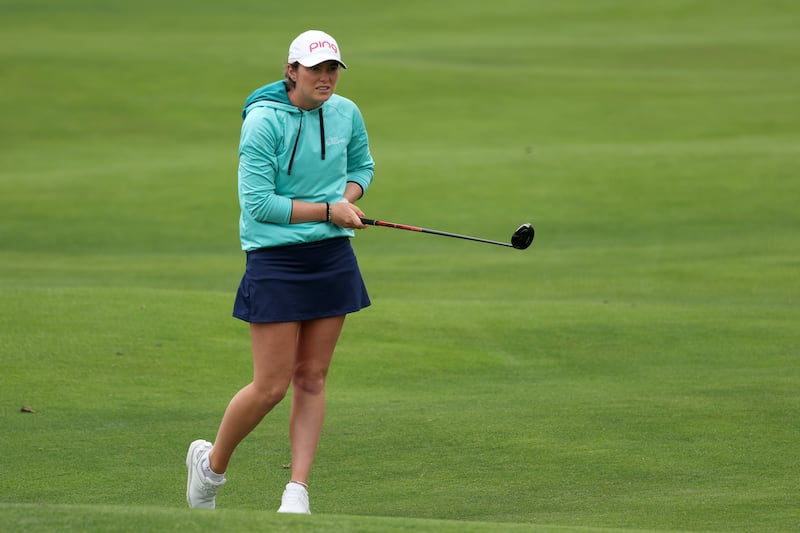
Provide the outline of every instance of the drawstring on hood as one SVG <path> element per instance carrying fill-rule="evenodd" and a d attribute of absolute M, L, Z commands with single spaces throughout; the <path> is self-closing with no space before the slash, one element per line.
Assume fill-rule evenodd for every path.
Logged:
<path fill-rule="evenodd" d="M 321 160 L 325 160 L 326 152 L 326 145 L 324 127 L 323 112 L 321 106 L 318 110 L 319 121 L 320 125 Z M 300 121 L 295 139 L 291 157 L 290 160 L 287 171 L 287 175 L 291 175 L 294 160 L 302 128 L 303 115 L 301 112 Z"/>
<path fill-rule="evenodd" d="M 287 171 L 287 175 L 291 175 L 291 171 L 293 166 L 294 159 L 296 152 L 300 136 L 302 129 L 302 119 L 303 115 L 301 113 L 300 117 L 300 121 L 294 144 Z"/>
<path fill-rule="evenodd" d="M 286 86 L 283 81 L 278 81 L 264 86 L 256 90 L 247 97 L 242 112 L 242 120 L 246 117 L 249 108 L 253 103 L 261 101 L 270 101 L 292 106 L 300 112 L 300 119 L 287 171 L 287 175 L 291 175 L 295 156 L 299 142 L 305 112 L 294 106 L 289 100 Z M 325 161 L 326 155 L 326 144 L 324 128 L 323 112 L 322 105 L 318 109 L 320 132 L 321 159 Z"/>
<path fill-rule="evenodd" d="M 324 128 L 323 113 L 321 106 L 318 111 L 319 113 L 320 132 L 321 140 L 320 138 L 321 146 L 321 159 L 325 161 L 325 155 L 326 145 Z"/>

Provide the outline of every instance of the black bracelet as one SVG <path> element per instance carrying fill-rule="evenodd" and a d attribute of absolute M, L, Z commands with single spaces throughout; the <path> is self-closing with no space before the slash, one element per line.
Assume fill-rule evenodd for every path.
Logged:
<path fill-rule="evenodd" d="M 331 207 L 330 203 L 326 202 L 326 207 L 327 215 L 326 222 L 330 223 L 331 221 Z"/>

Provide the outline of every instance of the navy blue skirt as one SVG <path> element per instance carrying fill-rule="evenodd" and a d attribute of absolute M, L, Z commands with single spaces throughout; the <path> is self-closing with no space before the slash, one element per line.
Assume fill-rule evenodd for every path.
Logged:
<path fill-rule="evenodd" d="M 233 309 L 233 316 L 249 323 L 287 322 L 316 319 L 343 315 L 357 311 L 371 304 L 349 238 L 342 237 L 307 243 L 259 249 L 247 253 L 246 269 L 239 287 Z"/>

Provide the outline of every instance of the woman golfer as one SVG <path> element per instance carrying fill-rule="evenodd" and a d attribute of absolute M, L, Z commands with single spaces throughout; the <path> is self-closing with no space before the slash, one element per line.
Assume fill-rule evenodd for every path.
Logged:
<path fill-rule="evenodd" d="M 374 166 L 361 113 L 353 102 L 334 93 L 341 69 L 345 68 L 336 40 L 322 31 L 306 31 L 290 44 L 284 79 L 264 86 L 253 92 L 245 101 L 239 151 L 238 183 L 241 245 L 247 256 L 246 268 L 234 303 L 233 316 L 250 323 L 254 379 L 231 399 L 219 426 L 215 441 L 195 440 L 189 447 L 186 462 L 188 470 L 187 501 L 192 508 L 214 508 L 217 491 L 225 482 L 225 472 L 236 447 L 285 396 L 291 384 L 292 400 L 290 416 L 291 478 L 284 491 L 278 512 L 310 514 L 307 483 L 321 432 L 325 410 L 325 382 L 332 356 L 347 314 L 371 305 L 350 242 L 354 230 L 366 227 L 359 219 L 365 214 L 354 204 L 371 184 Z"/>

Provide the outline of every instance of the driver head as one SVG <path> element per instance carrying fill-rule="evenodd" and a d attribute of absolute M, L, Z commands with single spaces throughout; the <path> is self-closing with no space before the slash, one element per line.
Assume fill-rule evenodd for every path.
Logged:
<path fill-rule="evenodd" d="M 522 224 L 512 235 L 511 242 L 512 246 L 516 249 L 524 250 L 530 246 L 534 238 L 534 234 L 535 234 L 533 226 L 529 223 Z"/>

